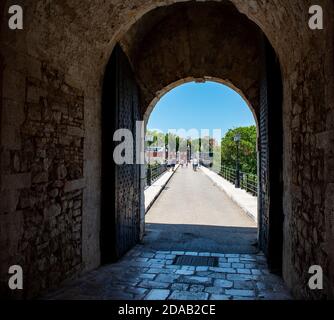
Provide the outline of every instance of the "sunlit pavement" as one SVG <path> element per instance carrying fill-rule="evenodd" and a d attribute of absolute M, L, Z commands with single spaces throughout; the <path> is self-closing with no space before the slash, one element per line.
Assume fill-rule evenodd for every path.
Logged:
<path fill-rule="evenodd" d="M 190 168 L 179 168 L 147 215 L 147 234 L 142 243 L 131 250 L 117 263 L 104 266 L 64 285 L 61 289 L 46 296 L 47 299 L 67 299 L 168 300 L 285 300 L 291 298 L 280 277 L 269 273 L 264 255 L 251 242 L 256 239 L 256 224 L 201 172 L 195 172 Z M 202 265 L 193 266 L 175 264 L 177 256 L 201 257 Z M 212 257 L 215 261 L 215 266 L 205 265 Z"/>
<path fill-rule="evenodd" d="M 201 252 L 242 253 L 257 253 L 258 249 L 254 245 L 257 241 L 257 225 L 247 214 L 220 189 L 212 181 L 209 177 L 200 170 L 194 172 L 191 166 L 187 167 L 179 167 L 164 190 L 146 215 L 146 236 L 143 243 L 148 247 L 155 250 L 177 250 Z"/>

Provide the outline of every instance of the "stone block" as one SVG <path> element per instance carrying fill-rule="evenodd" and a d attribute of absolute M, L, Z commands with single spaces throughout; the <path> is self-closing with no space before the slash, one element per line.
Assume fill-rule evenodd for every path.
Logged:
<path fill-rule="evenodd" d="M 148 258 L 137 257 L 136 259 L 135 257 L 135 261 L 140 262 L 147 262 L 148 260 Z"/>
<path fill-rule="evenodd" d="M 171 274 L 175 272 L 175 270 L 173 269 L 156 268 L 155 268 L 150 268 L 147 272 L 147 273 L 164 274 Z"/>
<path fill-rule="evenodd" d="M 228 279 L 226 280 L 230 280 L 232 281 L 237 280 L 241 281 L 254 280 L 258 280 L 259 278 L 259 276 L 253 275 L 237 274 L 227 274 L 226 278 Z"/>
<path fill-rule="evenodd" d="M 2 112 L 3 118 L 3 123 L 10 124 L 17 126 L 19 126 L 23 123 L 25 119 L 24 108 L 24 103 L 22 102 L 15 101 L 8 99 L 3 99 L 3 114 Z"/>
<path fill-rule="evenodd" d="M 212 284 L 212 279 L 208 277 L 190 276 L 183 276 L 180 278 L 180 282 L 184 283 L 193 284 L 200 284 L 208 286 Z"/>
<path fill-rule="evenodd" d="M 209 296 L 209 294 L 204 292 L 198 292 L 180 291 L 173 291 L 171 295 L 169 296 L 168 300 L 208 300 Z"/>
<path fill-rule="evenodd" d="M 250 269 L 247 269 L 243 268 L 241 269 L 237 269 L 237 273 L 240 274 L 251 274 L 251 273 Z"/>
<path fill-rule="evenodd" d="M 16 211 L 19 201 L 20 192 L 17 190 L 6 190 L 6 189 L 0 192 L 0 213 L 10 213 Z"/>
<path fill-rule="evenodd" d="M 224 289 L 220 287 L 214 286 L 210 287 L 207 287 L 203 290 L 206 292 L 212 294 L 222 294 L 224 291 Z"/>
<path fill-rule="evenodd" d="M 260 269 L 251 269 L 251 273 L 254 275 L 262 275 L 262 273 Z"/>
<path fill-rule="evenodd" d="M 193 275 L 194 273 L 195 272 L 191 270 L 187 270 L 179 269 L 181 270 L 176 270 L 176 271 L 175 273 L 179 275 Z"/>
<path fill-rule="evenodd" d="M 170 290 L 164 289 L 151 289 L 147 295 L 146 294 L 145 300 L 166 300 L 170 293 Z"/>
<path fill-rule="evenodd" d="M 19 102 L 23 102 L 25 99 L 25 89 L 26 85 L 25 80 L 25 76 L 22 74 L 13 70 L 8 69 L 10 68 L 5 68 L 3 72 L 3 79 L 6 79 L 6 81 L 3 81 L 3 87 L 2 94 L 3 98 L 4 98 Z"/>
<path fill-rule="evenodd" d="M 161 282 L 149 280 L 144 280 L 138 284 L 139 287 L 150 288 L 164 289 L 168 288 L 170 284 L 165 282 Z"/>
<path fill-rule="evenodd" d="M 232 274 L 230 273 L 236 273 L 236 270 L 232 268 L 219 268 L 222 270 L 220 272 Z"/>
<path fill-rule="evenodd" d="M 172 274 L 159 274 L 155 279 L 155 281 L 162 282 L 172 283 L 177 281 L 179 279 L 180 275 Z"/>
<path fill-rule="evenodd" d="M 205 256 L 209 257 L 211 254 L 208 252 L 201 252 L 197 255 L 201 256 Z"/>
<path fill-rule="evenodd" d="M 153 257 L 156 259 L 166 259 L 166 255 L 161 254 L 157 254 Z"/>
<path fill-rule="evenodd" d="M 156 251 L 156 254 L 160 254 L 167 255 L 172 253 L 169 251 L 164 251 L 158 250 L 160 251 Z"/>
<path fill-rule="evenodd" d="M 232 268 L 232 264 L 230 263 L 219 263 L 219 267 L 222 268 Z"/>
<path fill-rule="evenodd" d="M 198 256 L 198 252 L 185 252 L 185 255 L 192 256 Z"/>
<path fill-rule="evenodd" d="M 46 172 L 39 172 L 35 175 L 34 175 L 32 179 L 32 183 L 37 184 L 44 183 L 48 182 L 48 173 Z"/>
<path fill-rule="evenodd" d="M 22 211 L 16 211 L 9 214 L 1 215 L 0 224 L 0 250 L 2 253 L 2 259 L 10 253 L 16 253 L 21 240 L 22 242 L 22 237 L 24 230 L 24 220 Z"/>
<path fill-rule="evenodd" d="M 202 292 L 204 290 L 205 286 L 203 285 L 191 285 L 189 289 L 190 292 Z"/>
<path fill-rule="evenodd" d="M 213 294 L 210 296 L 210 300 L 221 301 L 227 300 L 231 300 L 231 296 L 219 294 Z"/>
<path fill-rule="evenodd" d="M 186 266 L 182 265 L 181 268 L 183 270 L 195 271 L 195 266 Z"/>
<path fill-rule="evenodd" d="M 47 218 L 51 218 L 57 216 L 61 213 L 61 208 L 60 204 L 56 203 L 52 203 L 48 208 L 47 206 L 44 210 L 44 216 Z"/>
<path fill-rule="evenodd" d="M 42 89 L 36 86 L 32 85 L 28 85 L 27 92 L 26 101 L 29 103 L 38 104 L 40 100 L 40 97 L 45 95 L 45 91 Z"/>
<path fill-rule="evenodd" d="M 4 189 L 13 190 L 27 188 L 31 188 L 31 174 L 29 173 L 19 173 L 17 174 L 3 175 L 1 178 L 1 190 L 6 190 Z"/>
<path fill-rule="evenodd" d="M 209 267 L 205 266 L 198 266 L 197 268 L 196 266 L 196 271 L 204 271 L 204 272 L 209 270 Z"/>
<path fill-rule="evenodd" d="M 67 128 L 67 134 L 71 136 L 82 137 L 84 137 L 84 130 L 79 127 L 69 126 Z"/>
<path fill-rule="evenodd" d="M 171 254 L 176 255 L 184 255 L 184 251 L 172 251 Z"/>
<path fill-rule="evenodd" d="M 143 273 L 138 276 L 138 277 L 143 279 L 152 280 L 156 277 L 156 274 L 154 273 L 149 274 L 145 273 Z"/>
<path fill-rule="evenodd" d="M 171 285 L 171 289 L 177 291 L 184 291 L 188 290 L 189 286 L 189 284 L 179 283 L 174 283 Z"/>
<path fill-rule="evenodd" d="M 254 290 L 256 286 L 254 281 L 250 280 L 245 280 L 247 281 L 234 281 L 233 289 L 241 289 Z"/>
<path fill-rule="evenodd" d="M 1 143 L 3 147 L 14 150 L 20 150 L 21 148 L 21 134 L 19 126 L 17 124 L 5 123 L 1 126 Z"/>
<path fill-rule="evenodd" d="M 142 295 L 146 293 L 147 291 L 148 290 L 144 288 L 130 287 L 126 289 L 126 292 L 131 293 L 131 294 Z"/>
<path fill-rule="evenodd" d="M 153 258 L 154 257 L 154 253 L 145 252 L 140 255 L 140 256 L 144 258 Z"/>
<path fill-rule="evenodd" d="M 241 256 L 238 254 L 225 254 L 225 257 L 228 258 L 238 258 Z"/>
<path fill-rule="evenodd" d="M 222 288 L 232 288 L 233 286 L 233 282 L 228 280 L 218 279 L 217 278 L 214 282 L 214 286 Z"/>
<path fill-rule="evenodd" d="M 153 259 L 149 259 L 148 261 L 153 264 L 165 264 L 165 260 L 163 259 L 159 259 L 151 258 Z"/>
<path fill-rule="evenodd" d="M 67 181 L 65 182 L 64 191 L 66 193 L 71 192 L 82 189 L 85 187 L 85 178 L 81 178 L 83 179 L 71 180 L 73 181 Z"/>
<path fill-rule="evenodd" d="M 228 295 L 234 296 L 249 297 L 255 297 L 255 292 L 254 290 L 250 290 L 234 289 L 229 289 L 224 292 Z"/>

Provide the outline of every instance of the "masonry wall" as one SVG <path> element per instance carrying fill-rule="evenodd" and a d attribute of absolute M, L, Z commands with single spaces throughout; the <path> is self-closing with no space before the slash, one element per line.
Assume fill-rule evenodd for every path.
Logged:
<path fill-rule="evenodd" d="M 101 121 L 100 117 L 102 81 L 105 67 L 115 44 L 137 20 L 154 8 L 180 1 L 118 0 L 111 2 L 82 1 L 50 2 L 27 0 L 22 3 L 25 14 L 24 30 L 10 31 L 7 26 L 7 10 L 12 1 L 6 1 L 2 12 L 1 39 L 2 75 L 1 122 L 1 149 L 0 268 L 2 288 L 1 295 L 9 293 L 5 289 L 9 264 L 28 263 L 25 292 L 32 296 L 59 284 L 64 279 L 99 266 L 99 233 L 101 158 Z M 334 220 L 334 175 L 334 164 L 333 21 L 333 1 L 319 0 L 325 12 L 325 31 L 311 31 L 308 27 L 308 10 L 313 1 L 309 0 L 246 1 L 232 0 L 226 2 L 234 4 L 238 10 L 258 25 L 268 38 L 279 57 L 282 70 L 284 90 L 283 114 L 284 130 L 284 235 L 283 268 L 284 279 L 297 297 L 317 298 L 334 296 Z M 307 291 L 308 267 L 313 264 L 322 264 L 325 274 L 325 290 L 319 293 Z M 154 91 L 161 86 L 151 82 L 152 97 L 160 95 Z"/>
<path fill-rule="evenodd" d="M 2 268 L 8 263 L 22 265 L 26 282 L 32 296 L 41 289 L 40 285 L 50 287 L 80 270 L 82 261 L 82 211 L 84 182 L 83 178 L 84 146 L 84 99 L 83 92 L 70 86 L 65 82 L 62 74 L 41 62 L 36 76 L 27 76 L 17 73 L 10 76 L 7 72 L 3 101 L 2 151 L 1 172 L 1 250 Z M 43 283 L 39 284 L 38 278 L 43 278 Z M 18 95 L 22 100 L 16 101 Z M 1 274 L 7 273 L 3 268 Z"/>
<path fill-rule="evenodd" d="M 226 3 L 208 2 L 190 6 L 186 3 L 179 3 L 169 7 L 163 7 L 152 10 L 135 23 L 120 41 L 132 64 L 140 87 L 143 113 L 152 107 L 151 102 L 158 96 L 160 97 L 172 88 L 183 82 L 194 81 L 216 80 L 231 86 L 246 98 L 255 117 L 259 114 L 259 82 L 261 67 L 261 30 L 245 16 L 240 14 L 233 5 Z M 209 112 L 209 106 L 202 106 Z"/>

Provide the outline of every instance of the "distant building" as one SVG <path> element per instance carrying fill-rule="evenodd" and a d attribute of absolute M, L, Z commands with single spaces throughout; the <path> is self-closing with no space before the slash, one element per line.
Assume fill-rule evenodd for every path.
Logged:
<path fill-rule="evenodd" d="M 158 162 L 162 163 L 165 162 L 166 156 L 166 151 L 164 147 L 156 147 L 150 146 L 152 147 L 147 147 L 145 152 L 146 162 L 149 163 L 154 163 Z"/>

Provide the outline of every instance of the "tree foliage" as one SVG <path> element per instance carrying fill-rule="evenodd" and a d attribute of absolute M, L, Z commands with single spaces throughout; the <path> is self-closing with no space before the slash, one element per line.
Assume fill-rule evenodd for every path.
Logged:
<path fill-rule="evenodd" d="M 172 140 L 176 145 L 176 151 L 186 149 L 187 144 L 191 144 L 192 152 L 200 151 L 213 151 L 214 156 L 213 163 L 215 168 L 219 169 L 221 165 L 232 167 L 236 166 L 237 147 L 234 138 L 237 133 L 241 135 L 239 146 L 239 156 L 240 170 L 247 173 L 257 174 L 257 153 L 256 149 L 257 139 L 257 131 L 256 126 L 251 126 L 247 127 L 240 127 L 229 130 L 222 139 L 220 146 L 210 146 L 210 138 L 188 140 L 171 133 L 167 134 L 156 131 L 148 131 L 147 134 L 153 135 L 153 141 L 150 146 L 166 147 Z M 219 155 L 219 151 L 221 151 L 221 158 Z"/>
<path fill-rule="evenodd" d="M 256 126 L 251 126 L 247 127 L 239 127 L 234 129 L 230 129 L 223 138 L 221 142 L 221 154 L 222 164 L 227 166 L 236 167 L 237 148 L 236 143 L 234 140 L 235 135 L 238 133 L 241 137 L 239 145 L 239 156 L 240 170 L 247 173 L 257 174 L 257 153 L 256 149 L 257 139 L 257 133 Z"/>

